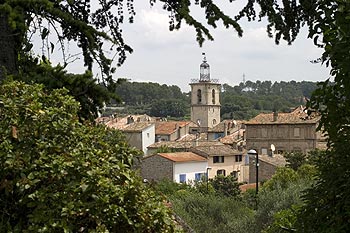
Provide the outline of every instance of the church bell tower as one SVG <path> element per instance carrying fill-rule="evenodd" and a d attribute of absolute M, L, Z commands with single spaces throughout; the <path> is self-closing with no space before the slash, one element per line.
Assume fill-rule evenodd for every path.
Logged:
<path fill-rule="evenodd" d="M 190 87 L 191 85 L 191 121 L 198 123 L 200 127 L 202 132 L 206 131 L 220 123 L 220 92 L 221 86 L 217 79 L 211 79 L 210 74 L 210 67 L 207 62 L 205 54 L 203 52 L 203 61 L 200 67 L 200 76 L 199 80 L 197 79 L 191 80 Z"/>

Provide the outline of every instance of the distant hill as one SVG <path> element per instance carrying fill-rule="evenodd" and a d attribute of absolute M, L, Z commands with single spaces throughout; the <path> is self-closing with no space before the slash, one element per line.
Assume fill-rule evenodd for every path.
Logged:
<path fill-rule="evenodd" d="M 261 112 L 270 112 L 274 110 L 283 111 L 287 111 L 299 105 L 305 105 L 308 100 L 317 86 L 316 82 L 303 81 L 299 82 L 294 81 L 286 82 L 257 81 L 255 82 L 248 81 L 235 86 L 231 86 L 227 84 L 222 84 L 222 91 L 220 96 L 221 108 L 221 115 L 222 119 L 249 119 Z M 136 113 L 162 117 L 189 118 L 190 110 L 190 93 L 183 93 L 179 87 L 174 85 L 170 86 L 164 84 L 162 85 L 156 83 L 130 82 L 127 80 L 122 80 L 116 89 L 116 93 L 122 100 L 122 104 L 112 104 L 115 106 L 124 107 L 114 110 L 121 114 L 127 114 Z"/>

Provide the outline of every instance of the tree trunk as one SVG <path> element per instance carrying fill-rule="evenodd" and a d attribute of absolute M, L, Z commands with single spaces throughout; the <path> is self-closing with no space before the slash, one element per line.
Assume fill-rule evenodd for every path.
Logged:
<path fill-rule="evenodd" d="M 6 74 L 16 74 L 17 72 L 17 62 L 16 41 L 16 36 L 12 29 L 10 27 L 8 23 L 8 19 L 7 15 L 2 12 L 0 12 L 0 82 L 4 80 Z"/>

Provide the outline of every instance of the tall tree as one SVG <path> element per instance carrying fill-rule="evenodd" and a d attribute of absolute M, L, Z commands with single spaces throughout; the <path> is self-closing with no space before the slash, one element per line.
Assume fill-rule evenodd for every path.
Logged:
<path fill-rule="evenodd" d="M 57 43 L 53 41 L 51 35 L 55 34 L 63 52 L 63 68 L 68 62 L 64 46 L 65 42 L 76 44 L 81 50 L 86 68 L 91 71 L 94 64 L 99 64 L 102 76 L 101 82 L 110 93 L 114 93 L 115 85 L 112 74 L 116 71 L 116 67 L 112 66 L 113 58 L 117 58 L 117 67 L 125 61 L 127 54 L 132 52 L 132 48 L 124 42 L 122 34 L 121 25 L 127 19 L 132 24 L 135 15 L 133 0 L 101 0 L 92 2 L 88 0 L 0 0 L 0 83 L 8 75 L 19 74 L 20 79 L 29 72 L 37 71 L 36 66 L 41 66 L 40 62 L 49 64 L 49 59 Z M 226 15 L 211 1 L 206 0 L 194 1 L 201 8 L 205 11 L 206 25 L 195 19 L 191 14 L 190 10 L 191 0 L 159 0 L 164 10 L 168 12 L 170 17 L 169 30 L 179 29 L 182 22 L 191 25 L 197 33 L 197 41 L 201 45 L 205 39 L 214 40 L 208 29 L 208 25 L 215 27 L 218 21 L 222 21 L 226 28 L 232 27 L 242 36 L 242 31 L 237 22 Z M 80 100 L 84 99 L 89 101 L 80 101 L 86 113 L 85 118 L 96 118 L 98 108 L 102 106 L 103 102 L 107 102 L 111 97 L 116 98 L 116 96 L 108 94 L 102 92 L 92 74 L 88 79 L 84 79 L 79 85 L 90 86 L 90 91 L 75 92 L 75 87 L 68 88 L 71 94 Z M 62 81 L 62 75 L 56 76 L 52 74 L 53 80 L 48 81 L 41 78 L 32 79 L 32 81 L 46 83 L 50 82 L 52 87 L 61 88 L 71 78 L 83 80 L 72 75 L 64 76 Z M 40 60 L 33 52 L 33 44 L 31 40 L 33 34 L 39 34 L 44 43 Z M 150 0 L 150 5 L 154 5 L 158 1 Z M 107 50 L 111 50 L 111 56 L 106 55 Z M 81 95 L 86 96 L 81 99 Z"/>
<path fill-rule="evenodd" d="M 319 129 L 327 133 L 329 150 L 326 155 L 321 157 L 317 164 L 320 172 L 319 179 L 313 187 L 309 189 L 305 197 L 306 204 L 298 219 L 299 231 L 308 232 L 349 232 L 350 206 L 349 198 L 350 194 L 350 154 L 348 148 L 350 140 L 350 117 L 350 54 L 350 2 L 342 0 L 318 0 L 266 1 L 249 0 L 247 4 L 236 19 L 246 16 L 249 20 L 266 17 L 269 23 L 267 27 L 269 36 L 274 36 L 277 44 L 282 39 L 291 44 L 296 38 L 302 26 L 307 25 L 309 32 L 308 37 L 313 40 L 315 45 L 324 49 L 322 57 L 315 60 L 331 67 L 330 75 L 334 80 L 334 84 L 328 79 L 320 84 L 317 91 L 313 94 L 309 106 L 322 114 Z M 260 11 L 253 9 L 256 2 L 260 7 Z"/>
<path fill-rule="evenodd" d="M 126 15 L 129 22 L 133 22 L 135 13 L 133 4 L 133 0 L 99 0 L 96 9 L 90 0 L 0 0 L 0 22 L 1 31 L 0 32 L 0 55 L 4 55 L 7 59 L 0 59 L 0 66 L 6 69 L 10 73 L 14 72 L 14 69 L 19 69 L 15 55 L 30 51 L 31 47 L 30 36 L 33 32 L 39 32 L 43 40 L 47 39 L 49 35 L 56 33 L 62 46 L 64 40 L 76 43 L 83 53 L 85 66 L 91 70 L 94 62 L 99 63 L 102 73 L 106 74 L 105 79 L 108 82 L 112 81 L 110 76 L 115 70 L 111 68 L 112 59 L 107 57 L 104 51 L 105 47 L 111 47 L 118 57 L 118 61 L 117 65 L 121 65 L 125 60 L 127 53 L 133 52 L 131 48 L 124 42 L 120 26 L 125 20 Z M 189 7 L 192 1 L 186 0 L 179 1 L 167 0 L 160 0 L 164 6 L 163 9 L 169 12 L 170 18 L 169 30 L 174 30 L 179 29 L 182 21 L 194 27 L 197 33 L 197 39 L 200 45 L 207 39 L 212 40 L 213 38 L 208 29 L 191 15 Z M 239 25 L 232 19 L 226 15 L 211 1 L 204 0 L 194 2 L 205 10 L 205 15 L 207 20 L 207 24 L 216 27 L 217 21 L 222 21 L 226 27 L 232 27 L 237 30 L 238 34 L 242 36 L 242 31 Z M 47 52 L 54 47 L 54 43 L 47 43 L 48 48 Z M 151 5 L 155 4 L 157 0 L 150 0 Z M 125 7 L 128 13 L 124 13 Z M 5 78 L 1 74 L 0 79 Z"/>

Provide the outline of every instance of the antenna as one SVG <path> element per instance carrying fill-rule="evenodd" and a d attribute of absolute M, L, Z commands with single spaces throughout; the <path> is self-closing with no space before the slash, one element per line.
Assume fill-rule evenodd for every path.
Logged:
<path fill-rule="evenodd" d="M 243 72 L 243 84 L 245 84 L 245 74 Z"/>

